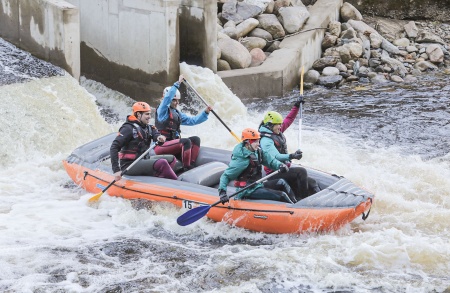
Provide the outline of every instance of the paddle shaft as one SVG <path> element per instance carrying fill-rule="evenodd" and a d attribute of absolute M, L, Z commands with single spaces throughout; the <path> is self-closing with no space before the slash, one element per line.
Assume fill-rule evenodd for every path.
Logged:
<path fill-rule="evenodd" d="M 121 172 L 121 176 L 125 175 L 133 166 L 151 151 L 156 145 L 156 143 L 150 147 L 142 154 L 129 166 L 123 171 Z M 116 181 L 115 179 L 107 185 L 102 191 L 89 199 L 89 201 L 95 201 L 99 199 L 103 193 L 107 191 Z"/>
<path fill-rule="evenodd" d="M 216 113 L 215 111 L 211 109 L 211 111 L 216 117 L 225 127 L 235 138 L 238 142 L 242 142 L 241 141 L 236 134 L 233 133 L 233 132 L 224 122 Z M 209 106 L 207 102 L 201 96 L 189 83 L 186 79 L 183 79 L 183 83 L 193 91 L 206 106 Z"/>
<path fill-rule="evenodd" d="M 300 110 L 299 121 L 299 125 L 298 144 L 298 148 L 301 149 L 302 145 L 302 132 L 301 134 L 302 126 L 303 108 L 302 104 L 304 103 L 300 102 Z M 301 70 L 300 85 L 300 99 L 303 100 L 303 81 L 304 71 L 304 67 L 303 65 Z"/>

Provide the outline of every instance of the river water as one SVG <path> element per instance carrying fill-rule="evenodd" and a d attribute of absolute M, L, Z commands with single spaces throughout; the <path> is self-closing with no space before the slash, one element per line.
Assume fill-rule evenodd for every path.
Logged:
<path fill-rule="evenodd" d="M 0 39 L 0 93 L 2 134 L 0 138 L 0 292 L 450 292 L 450 144 L 449 75 L 433 74 L 412 85 L 356 85 L 331 90 L 319 88 L 306 92 L 301 133 L 304 165 L 342 175 L 376 194 L 370 217 L 365 221 L 358 219 L 336 232 L 324 234 L 272 235 L 252 232 L 203 219 L 186 227 L 177 226 L 175 219 L 185 211 L 168 204 L 155 203 L 143 209 L 126 200 L 103 195 L 98 206 L 87 205 L 90 195 L 72 183 L 60 162 L 77 146 L 116 130 L 129 111 L 132 100 L 93 81 L 82 78 L 81 85 L 58 68 L 35 59 Z M 267 97 L 241 101 L 229 91 L 219 78 L 207 69 L 181 64 L 181 71 L 236 134 L 246 127 L 257 127 L 265 111 L 276 110 L 285 115 L 298 95 L 296 91 L 283 98 Z M 185 135 L 200 135 L 203 145 L 231 149 L 236 141 L 213 116 L 200 126 L 183 128 Z M 299 127 L 296 122 L 286 133 L 291 151 L 298 147 Z M 202 108 L 201 102 L 191 96 L 182 100 L 192 112 Z"/>

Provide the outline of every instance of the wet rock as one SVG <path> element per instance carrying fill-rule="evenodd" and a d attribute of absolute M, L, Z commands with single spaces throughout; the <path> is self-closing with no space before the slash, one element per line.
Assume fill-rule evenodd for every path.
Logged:
<path fill-rule="evenodd" d="M 244 2 L 239 2 L 235 0 L 231 0 L 231 1 L 224 3 L 222 7 L 222 11 L 221 15 L 223 23 L 224 22 L 231 20 L 238 24 L 249 18 L 255 17 L 263 12 L 261 8 L 255 5 L 250 5 Z"/>
<path fill-rule="evenodd" d="M 418 35 L 418 29 L 414 21 L 410 21 L 408 24 L 404 25 L 404 29 L 406 34 L 408 38 L 416 38 Z"/>
<path fill-rule="evenodd" d="M 259 21 L 254 18 L 249 18 L 244 21 L 236 26 L 236 33 L 238 38 L 245 36 L 259 25 Z"/>
<path fill-rule="evenodd" d="M 354 6 L 347 2 L 344 2 L 340 10 L 340 14 L 343 21 L 346 22 L 349 20 L 362 20 L 363 18 L 361 14 Z"/>
<path fill-rule="evenodd" d="M 248 51 L 250 51 L 256 48 L 262 49 L 266 47 L 267 42 L 264 39 L 256 37 L 245 37 L 240 40 L 240 42 L 243 46 L 247 48 Z"/>
<path fill-rule="evenodd" d="M 349 82 L 351 82 L 358 81 L 359 79 L 359 77 L 354 75 L 350 75 L 346 80 Z"/>
<path fill-rule="evenodd" d="M 282 42 L 278 41 L 274 41 L 266 50 L 268 53 L 269 51 L 269 53 L 279 49 L 280 47 L 280 43 Z M 269 42 L 268 43 L 269 45 Z"/>
<path fill-rule="evenodd" d="M 320 71 L 329 66 L 335 66 L 338 61 L 340 61 L 340 59 L 338 57 L 334 56 L 325 56 L 327 57 L 320 58 L 315 61 L 312 66 L 315 70 L 319 70 Z"/>
<path fill-rule="evenodd" d="M 241 44 L 237 40 L 223 38 L 218 40 L 218 46 L 220 47 L 222 54 L 221 58 L 226 61 L 230 64 L 231 69 L 238 69 L 245 68 L 249 67 L 252 59 L 250 54 L 248 50 Z"/>
<path fill-rule="evenodd" d="M 256 28 L 252 30 L 247 36 L 252 37 L 258 37 L 263 39 L 267 41 L 272 41 L 273 39 L 272 35 L 270 33 L 263 29 L 259 28 Z"/>
<path fill-rule="evenodd" d="M 337 38 L 337 37 L 329 33 L 326 33 L 322 41 L 322 43 L 321 45 L 323 50 L 324 50 L 328 48 L 332 47 L 336 44 Z"/>
<path fill-rule="evenodd" d="M 339 71 L 339 72 L 343 72 L 347 71 L 347 67 L 341 62 L 337 62 L 335 66 Z"/>
<path fill-rule="evenodd" d="M 318 82 L 319 85 L 322 85 L 326 87 L 331 88 L 335 87 L 340 84 L 340 83 L 343 79 L 344 78 L 340 75 L 334 75 L 332 76 L 320 76 Z"/>
<path fill-rule="evenodd" d="M 391 75 L 391 81 L 399 83 L 401 83 L 405 81 L 400 77 L 396 75 Z"/>
<path fill-rule="evenodd" d="M 274 14 L 278 14 L 280 8 L 285 7 L 289 7 L 291 4 L 291 0 L 277 0 L 276 2 L 275 0 L 273 11 Z"/>
<path fill-rule="evenodd" d="M 328 30 L 330 34 L 334 36 L 339 37 L 341 33 L 341 23 L 337 21 L 331 21 L 328 26 Z"/>
<path fill-rule="evenodd" d="M 400 52 L 398 48 L 387 40 L 383 38 L 381 46 L 382 49 L 387 51 L 388 53 L 395 54 L 399 54 L 399 52 Z"/>
<path fill-rule="evenodd" d="M 325 76 L 339 75 L 339 71 L 340 72 L 336 67 L 325 67 L 322 71 L 322 75 Z"/>
<path fill-rule="evenodd" d="M 278 18 L 280 22 L 283 26 L 285 31 L 290 34 L 300 31 L 300 30 L 308 19 L 310 15 L 306 7 L 300 7 L 284 7 L 279 9 L 279 13 Z"/>
<path fill-rule="evenodd" d="M 352 39 L 356 38 L 356 31 L 352 28 L 350 28 L 342 32 L 340 38 L 343 39 Z"/>
<path fill-rule="evenodd" d="M 372 77 L 371 82 L 378 84 L 387 83 L 388 81 L 383 74 L 378 74 L 373 78 Z"/>
<path fill-rule="evenodd" d="M 438 43 L 444 45 L 445 45 L 445 42 L 438 36 L 432 33 L 427 31 L 421 30 L 421 32 L 420 30 L 416 39 L 416 42 L 421 43 Z"/>
<path fill-rule="evenodd" d="M 259 21 L 259 25 L 258 27 L 263 29 L 269 32 L 275 40 L 276 39 L 281 38 L 285 36 L 285 32 L 283 27 L 277 18 L 274 14 L 263 14 L 257 16 L 257 20 Z"/>
<path fill-rule="evenodd" d="M 377 33 L 371 33 L 369 36 L 371 44 L 372 47 L 376 49 L 381 47 L 382 41 L 383 43 L 383 38 Z"/>
<path fill-rule="evenodd" d="M 220 59 L 218 60 L 217 61 L 217 70 L 220 71 L 231 70 L 231 68 L 228 62 L 224 60 Z"/>
<path fill-rule="evenodd" d="M 263 50 L 259 48 L 255 48 L 250 51 L 250 54 L 252 58 L 250 66 L 251 67 L 259 66 L 261 64 L 265 61 L 266 57 Z"/>
<path fill-rule="evenodd" d="M 237 39 L 238 38 L 237 36 L 237 32 L 235 27 L 227 27 L 219 31 L 224 34 L 225 34 L 231 38 L 233 39 Z"/>
<path fill-rule="evenodd" d="M 381 60 L 382 62 L 386 64 L 391 68 L 399 75 L 402 77 L 404 77 L 408 72 L 404 65 L 399 61 L 395 59 L 388 57 L 383 57 L 382 55 Z"/>
<path fill-rule="evenodd" d="M 433 45 L 428 46 L 426 50 L 427 55 L 428 53 L 429 59 L 430 61 L 434 63 L 439 63 L 443 62 L 444 58 L 444 54 L 440 46 L 436 44 L 431 44 Z"/>
<path fill-rule="evenodd" d="M 304 82 L 307 83 L 316 84 L 320 76 L 320 73 L 318 71 L 314 70 L 308 70 L 304 76 Z"/>
<path fill-rule="evenodd" d="M 410 45 L 410 43 L 409 39 L 405 38 L 400 38 L 402 39 L 398 39 L 394 40 L 393 45 L 397 46 L 398 47 L 405 47 L 405 48 Z"/>
<path fill-rule="evenodd" d="M 418 61 L 414 66 L 414 68 L 420 70 L 422 72 L 430 70 L 436 70 L 437 68 L 438 67 L 428 61 Z"/>

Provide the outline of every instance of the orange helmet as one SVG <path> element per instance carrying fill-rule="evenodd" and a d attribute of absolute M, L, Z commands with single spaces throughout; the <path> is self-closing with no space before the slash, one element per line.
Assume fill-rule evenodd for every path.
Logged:
<path fill-rule="evenodd" d="M 151 111 L 151 107 L 147 103 L 143 102 L 137 102 L 133 104 L 132 109 L 132 113 L 135 114 L 138 112 L 146 112 Z"/>
<path fill-rule="evenodd" d="M 247 128 L 243 130 L 242 133 L 241 139 L 244 140 L 251 140 L 260 139 L 260 133 L 256 130 L 252 128 Z"/>

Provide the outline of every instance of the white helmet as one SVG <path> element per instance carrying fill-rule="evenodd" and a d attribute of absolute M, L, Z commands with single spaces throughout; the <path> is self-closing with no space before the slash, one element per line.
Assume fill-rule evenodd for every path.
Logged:
<path fill-rule="evenodd" d="M 174 95 L 173 99 L 178 99 L 178 101 L 181 97 L 180 91 L 177 88 L 175 96 Z M 163 97 L 166 96 L 167 92 L 171 89 L 171 86 L 167 87 L 166 87 L 163 92 Z"/>

